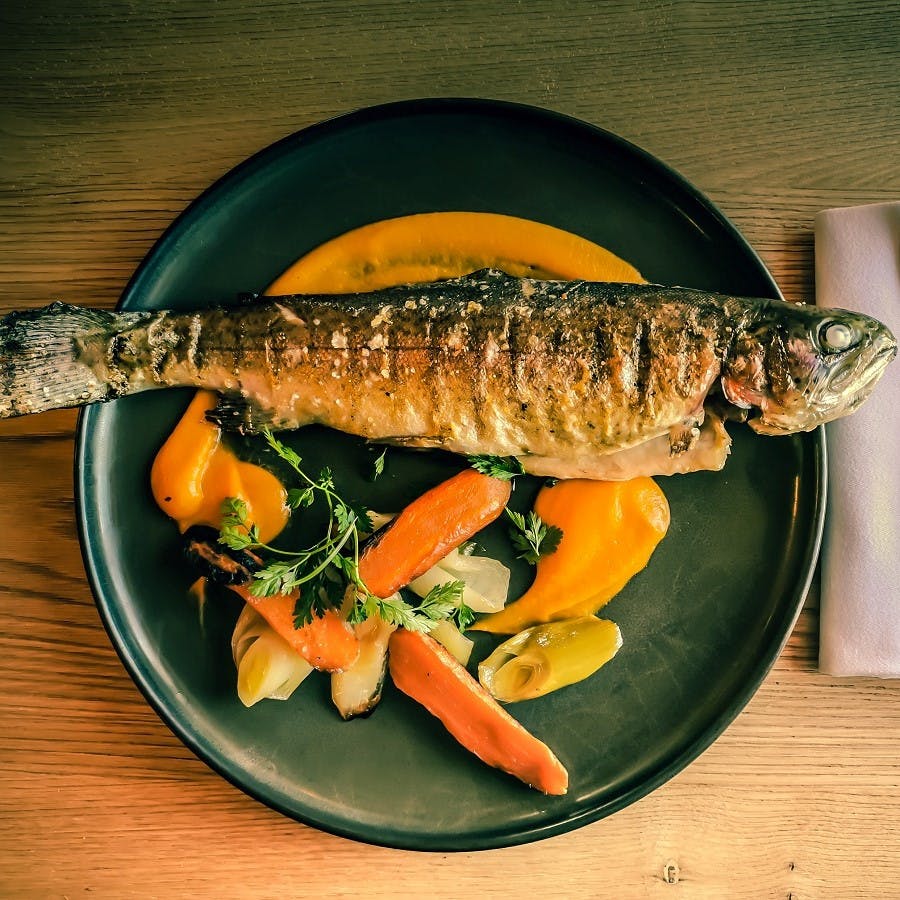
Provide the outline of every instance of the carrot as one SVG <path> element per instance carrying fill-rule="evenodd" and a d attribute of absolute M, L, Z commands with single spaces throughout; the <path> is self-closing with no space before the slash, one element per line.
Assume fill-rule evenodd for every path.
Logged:
<path fill-rule="evenodd" d="M 335 610 L 327 610 L 322 617 L 314 617 L 311 622 L 299 628 L 294 627 L 294 608 L 298 593 L 260 597 L 251 594 L 248 585 L 230 587 L 256 610 L 283 639 L 316 669 L 332 672 L 344 670 L 354 663 L 359 653 L 359 641 L 349 623 Z"/>
<path fill-rule="evenodd" d="M 377 533 L 365 546 L 359 562 L 359 575 L 372 594 L 382 598 L 388 597 L 421 575 L 449 553 L 500 515 L 509 499 L 511 491 L 510 482 L 482 474 L 473 469 L 467 469 L 428 491 L 410 504 L 388 525 Z"/>
<path fill-rule="evenodd" d="M 400 628 L 391 636 L 389 662 L 392 679 L 399 689 L 427 708 L 461 744 L 489 765 L 501 769 L 546 794 L 565 795 L 568 785 L 568 774 L 551 750 L 508 714 L 446 649 L 429 636 Z"/>

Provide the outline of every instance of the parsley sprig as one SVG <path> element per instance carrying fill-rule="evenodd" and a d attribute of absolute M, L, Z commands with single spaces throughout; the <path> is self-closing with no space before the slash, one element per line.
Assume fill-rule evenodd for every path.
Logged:
<path fill-rule="evenodd" d="M 462 630 L 475 619 L 473 613 L 462 601 L 463 582 L 453 582 L 436 586 L 419 603 L 413 604 L 398 596 L 382 599 L 371 594 L 359 575 L 360 533 L 373 531 L 368 509 L 337 494 L 331 469 L 323 468 L 316 479 L 309 477 L 302 467 L 302 458 L 292 449 L 275 438 L 269 429 L 262 429 L 267 445 L 299 476 L 301 486 L 288 490 L 287 503 L 292 512 L 311 507 L 318 501 L 324 502 L 328 511 L 328 522 L 324 535 L 310 546 L 299 550 L 285 550 L 261 541 L 258 527 L 250 522 L 247 504 L 241 498 L 229 497 L 223 503 L 219 541 L 233 550 L 263 551 L 266 556 L 265 565 L 254 573 L 250 591 L 255 597 L 288 594 L 302 587 L 293 611 L 295 628 L 299 628 L 330 608 L 341 607 L 349 585 L 356 595 L 348 619 L 357 624 L 375 613 L 390 623 L 412 630 L 428 632 L 441 620 L 453 618 Z"/>
<path fill-rule="evenodd" d="M 253 595 L 263 597 L 290 593 L 302 585 L 306 586 L 294 606 L 294 627 L 299 627 L 324 613 L 326 609 L 339 606 L 342 601 L 345 587 L 340 577 L 341 565 L 341 551 L 357 533 L 354 513 L 333 505 L 333 517 L 324 536 L 311 546 L 300 551 L 285 550 L 260 541 L 257 526 L 248 522 L 248 510 L 245 502 L 239 498 L 229 497 L 223 503 L 219 541 L 234 550 L 262 550 L 274 556 L 266 565 L 254 573 L 250 591 Z M 325 490 L 318 484 L 315 490 Z"/>
<path fill-rule="evenodd" d="M 556 526 L 545 523 L 536 512 L 530 511 L 527 516 L 507 508 L 505 512 L 512 523 L 510 530 L 510 537 L 519 557 L 532 564 L 536 564 L 540 557 L 548 555 L 556 551 L 564 532 Z"/>
<path fill-rule="evenodd" d="M 449 619 L 453 621 L 462 632 L 474 621 L 474 612 L 461 600 L 465 584 L 458 580 L 434 586 L 417 604 L 413 605 L 397 595 L 385 599 L 379 598 L 367 592 L 359 593 L 349 616 L 349 621 L 355 624 L 377 613 L 385 622 L 416 631 L 429 632 L 441 621 Z"/>
<path fill-rule="evenodd" d="M 517 476 L 524 474 L 524 468 L 522 463 L 517 457 L 511 456 L 506 457 L 487 455 L 474 455 L 468 457 L 469 464 L 480 473 L 503 480 L 511 480 Z"/>

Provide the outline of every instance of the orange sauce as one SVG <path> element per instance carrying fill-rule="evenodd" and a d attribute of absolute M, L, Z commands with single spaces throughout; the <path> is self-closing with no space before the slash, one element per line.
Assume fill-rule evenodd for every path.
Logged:
<path fill-rule="evenodd" d="M 406 283 L 425 282 L 454 277 L 483 268 L 498 268 L 512 275 L 573 280 L 643 282 L 636 268 L 602 247 L 566 231 L 524 219 L 489 213 L 450 212 L 413 215 L 365 225 L 327 242 L 298 260 L 270 286 L 266 294 L 364 292 Z M 221 501 L 230 496 L 241 497 L 249 505 L 250 519 L 259 525 L 263 542 L 273 539 L 287 522 L 284 488 L 272 474 L 257 466 L 240 461 L 222 443 L 219 428 L 206 420 L 204 415 L 215 403 L 215 395 L 200 391 L 158 454 L 151 473 L 151 485 L 157 505 L 176 520 L 183 531 L 192 524 L 219 526 Z"/>
<path fill-rule="evenodd" d="M 210 392 L 199 390 L 183 416 L 156 456 L 151 471 L 151 487 L 155 500 L 162 510 L 175 519 L 182 531 L 195 524 L 203 524 L 218 528 L 221 522 L 220 510 L 223 500 L 229 497 L 240 497 L 247 503 L 249 519 L 259 525 L 261 541 L 268 542 L 282 530 L 287 522 L 286 491 L 276 477 L 263 468 L 240 460 L 222 443 L 219 427 L 206 419 L 204 415 L 216 405 L 216 395 Z"/>
<path fill-rule="evenodd" d="M 601 246 L 563 230 L 521 218 L 491 213 L 446 212 L 413 215 L 382 221 L 358 228 L 323 244 L 299 260 L 271 285 L 268 294 L 365 292 L 403 284 L 422 283 L 463 275 L 484 268 L 496 268 L 515 276 L 555 279 L 636 282 L 644 281 L 637 269 Z"/>
<path fill-rule="evenodd" d="M 513 634 L 536 624 L 594 614 L 620 591 L 635 574 L 645 568 L 654 550 L 667 531 L 670 520 L 668 501 L 659 486 L 648 476 L 627 481 L 613 482 L 578 480 L 561 481 L 539 492 L 534 508 L 545 523 L 556 526 L 564 532 L 556 551 L 539 559 L 534 583 L 523 596 L 500 611 L 481 620 L 474 627 L 479 630 L 503 634 Z"/>

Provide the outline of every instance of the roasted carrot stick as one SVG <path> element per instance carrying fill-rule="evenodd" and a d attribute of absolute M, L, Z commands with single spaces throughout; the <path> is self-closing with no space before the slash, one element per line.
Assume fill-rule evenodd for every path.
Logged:
<path fill-rule="evenodd" d="M 259 613 L 280 636 L 316 669 L 332 672 L 344 670 L 354 663 L 359 653 L 359 641 L 349 623 L 335 610 L 327 610 L 323 616 L 313 618 L 311 622 L 299 628 L 295 628 L 293 612 L 298 592 L 287 595 L 276 595 L 268 597 L 258 597 L 251 594 L 247 585 L 230 587 Z"/>
<path fill-rule="evenodd" d="M 366 545 L 360 558 L 359 573 L 367 588 L 376 596 L 386 598 L 422 574 L 450 552 L 501 514 L 510 496 L 511 490 L 510 482 L 488 476 L 471 469 L 467 469 L 428 491 L 410 504 L 388 525 L 379 531 Z"/>
<path fill-rule="evenodd" d="M 448 651 L 429 636 L 400 628 L 391 636 L 389 662 L 392 679 L 399 689 L 427 708 L 461 744 L 488 764 L 515 776 L 527 784 L 547 794 L 565 794 L 568 786 L 568 773 L 549 748 L 531 734 L 502 708 Z"/>

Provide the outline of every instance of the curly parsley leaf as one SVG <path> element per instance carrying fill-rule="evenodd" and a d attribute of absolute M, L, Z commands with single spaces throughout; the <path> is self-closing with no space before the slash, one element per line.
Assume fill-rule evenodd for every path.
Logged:
<path fill-rule="evenodd" d="M 455 621 L 459 631 L 464 632 L 475 620 L 475 612 L 461 600 L 454 616 Z"/>
<path fill-rule="evenodd" d="M 271 431 L 268 427 L 263 427 L 261 432 L 271 450 L 273 450 L 299 474 L 307 481 L 306 477 L 301 468 L 302 464 L 302 459 L 294 450 L 275 438 Z"/>
<path fill-rule="evenodd" d="M 308 486 L 304 488 L 293 488 L 288 491 L 287 502 L 290 509 L 293 510 L 311 506 L 315 501 L 315 486 Z"/>
<path fill-rule="evenodd" d="M 220 531 L 219 542 L 234 550 L 242 550 L 259 546 L 259 531 L 257 526 L 248 522 L 249 511 L 246 503 L 243 499 L 236 497 L 229 497 L 224 500 L 221 507 L 221 513 L 222 523 Z"/>
<path fill-rule="evenodd" d="M 453 581 L 437 585 L 431 589 L 421 601 L 419 608 L 422 614 L 436 622 L 454 616 L 462 600 L 462 596 L 465 585 L 460 581 Z"/>
<path fill-rule="evenodd" d="M 379 598 L 365 591 L 360 591 L 349 616 L 349 621 L 354 625 L 373 615 L 377 615 L 386 622 L 413 631 L 428 633 L 441 621 L 455 618 L 463 608 L 463 616 L 471 616 L 470 624 L 474 619 L 474 614 L 460 602 L 464 586 L 462 582 L 455 581 L 436 586 L 423 598 L 417 603 L 410 603 L 398 594 L 385 598 Z"/>
<path fill-rule="evenodd" d="M 387 449 L 385 448 L 377 458 L 373 462 L 371 477 L 371 481 L 375 481 L 384 471 Z"/>
<path fill-rule="evenodd" d="M 519 458 L 510 456 L 506 457 L 486 455 L 476 455 L 467 457 L 469 464 L 477 471 L 483 474 L 503 480 L 510 480 L 524 473 L 524 468 Z"/>
<path fill-rule="evenodd" d="M 510 530 L 510 535 L 514 548 L 518 551 L 517 556 L 532 564 L 536 564 L 540 557 L 548 555 L 555 552 L 563 535 L 562 530 L 556 526 L 546 524 L 533 510 L 526 516 L 507 508 L 505 511 L 513 526 Z"/>

